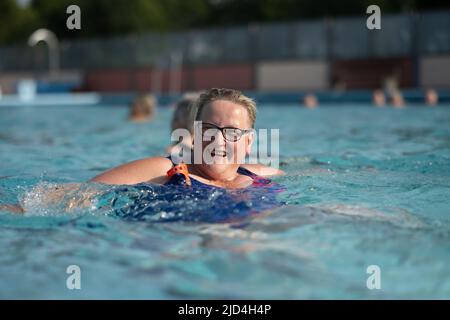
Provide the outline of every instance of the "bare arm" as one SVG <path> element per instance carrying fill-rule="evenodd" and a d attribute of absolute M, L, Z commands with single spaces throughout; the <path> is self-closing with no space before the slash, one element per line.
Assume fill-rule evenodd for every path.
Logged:
<path fill-rule="evenodd" d="M 13 213 L 22 214 L 26 211 L 19 205 L 5 204 L 2 205 L 0 205 L 0 211 L 3 210 L 8 211 Z"/>
<path fill-rule="evenodd" d="M 103 192 L 101 190 L 87 184 L 73 183 L 60 184 L 40 183 L 24 194 L 19 200 L 19 204 L 14 204 L 0 205 L 0 211 L 5 210 L 12 213 L 23 214 L 27 212 L 47 210 L 70 212 L 77 209 L 92 206 L 94 198 Z"/>
<path fill-rule="evenodd" d="M 107 184 L 119 184 L 130 185 L 149 181 L 159 183 L 165 182 L 164 181 L 166 173 L 172 167 L 172 163 L 169 159 L 162 157 L 153 157 L 134 161 L 111 169 L 97 176 L 90 180 L 92 182 Z"/>
<path fill-rule="evenodd" d="M 34 188 L 25 199 L 25 203 L 13 205 L 0 205 L 0 210 L 23 214 L 26 210 L 27 202 L 34 206 L 49 207 L 59 205 L 63 200 L 65 211 L 70 211 L 74 209 L 90 206 L 93 198 L 102 192 L 100 189 L 77 183 L 70 183 L 61 185 L 39 185 Z M 107 184 L 135 184 L 148 181 L 159 183 L 164 183 L 166 179 L 166 173 L 172 166 L 171 160 L 161 157 L 155 157 L 134 161 L 109 170 L 97 176 L 90 180 L 92 182 Z"/>

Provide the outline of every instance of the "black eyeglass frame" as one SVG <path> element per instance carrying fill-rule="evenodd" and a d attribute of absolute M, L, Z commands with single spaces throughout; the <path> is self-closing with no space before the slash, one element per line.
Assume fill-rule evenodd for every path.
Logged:
<path fill-rule="evenodd" d="M 217 129 L 221 131 L 223 138 L 227 141 L 232 142 L 236 142 L 238 141 L 246 134 L 253 132 L 254 129 L 243 129 L 232 127 L 218 127 L 218 126 L 211 123 L 203 122 L 202 123 L 202 130 L 205 129 Z M 240 134 L 239 137 L 235 140 L 233 140 L 227 139 L 225 132 L 227 129 L 236 131 L 236 130 L 241 133 Z M 212 127 L 210 128 L 204 128 L 203 125 L 206 125 Z"/>

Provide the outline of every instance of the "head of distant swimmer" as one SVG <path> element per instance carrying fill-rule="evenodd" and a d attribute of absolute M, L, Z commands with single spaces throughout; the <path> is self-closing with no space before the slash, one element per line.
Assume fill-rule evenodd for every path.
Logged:
<path fill-rule="evenodd" d="M 246 155 L 250 154 L 254 138 L 254 134 L 253 130 L 256 119 L 256 102 L 243 94 L 239 90 L 213 88 L 201 94 L 193 106 L 191 119 L 197 121 L 196 131 L 202 133 L 202 140 L 194 139 L 194 152 L 196 152 L 196 144 L 201 144 L 202 156 L 202 165 L 209 171 L 209 174 L 220 175 L 221 170 L 228 170 L 228 166 L 237 166 L 245 160 Z M 226 128 L 224 131 L 217 128 Z M 208 159 L 204 156 L 208 154 Z M 212 159 L 213 161 L 204 161 Z"/>
<path fill-rule="evenodd" d="M 129 119 L 133 121 L 145 121 L 150 120 L 154 116 L 156 105 L 156 100 L 154 96 L 150 95 L 145 95 L 139 97 L 135 100 L 131 106 L 130 110 Z"/>
<path fill-rule="evenodd" d="M 426 92 L 425 96 L 425 100 L 426 104 L 430 106 L 434 106 L 434 105 L 438 104 L 439 98 L 437 91 L 434 89 L 428 89 Z"/>
<path fill-rule="evenodd" d="M 195 93 L 186 94 L 176 103 L 175 108 L 171 122 L 172 131 L 178 129 L 183 129 L 192 130 L 192 121 L 190 119 L 192 115 L 192 107 L 196 101 L 198 99 L 199 95 Z"/>

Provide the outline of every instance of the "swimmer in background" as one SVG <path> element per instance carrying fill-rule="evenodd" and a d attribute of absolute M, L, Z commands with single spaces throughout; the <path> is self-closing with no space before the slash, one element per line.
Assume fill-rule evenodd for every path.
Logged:
<path fill-rule="evenodd" d="M 156 98 L 152 95 L 142 95 L 136 98 L 136 99 L 130 107 L 129 120 L 136 122 L 143 122 L 150 121 L 154 117 L 157 101 L 156 103 Z"/>
<path fill-rule="evenodd" d="M 404 108 L 405 106 L 405 102 L 402 93 L 398 90 L 392 94 L 391 101 L 393 107 L 396 108 Z"/>
<path fill-rule="evenodd" d="M 199 95 L 198 93 L 187 93 L 176 103 L 175 108 L 171 122 L 171 128 L 172 132 L 177 129 L 185 129 L 189 130 L 192 134 L 193 130 L 192 126 L 193 122 L 191 119 L 192 113 L 191 111 L 193 103 L 198 99 Z M 192 145 L 192 141 L 185 141 L 179 142 L 175 141 L 173 144 L 166 148 L 166 153 L 170 154 L 175 153 L 179 153 L 183 147 L 184 148 L 191 149 Z"/>
<path fill-rule="evenodd" d="M 439 97 L 437 91 L 434 89 L 428 89 L 425 94 L 425 103 L 430 107 L 436 106 L 437 105 L 439 101 Z"/>
<path fill-rule="evenodd" d="M 405 106 L 405 102 L 399 86 L 401 73 L 398 69 L 393 72 L 393 74 L 387 77 L 383 80 L 384 84 L 385 91 L 387 92 L 390 98 L 390 101 L 393 108 L 404 108 Z"/>
<path fill-rule="evenodd" d="M 386 99 L 385 95 L 383 91 L 379 89 L 378 89 L 374 91 L 372 97 L 372 103 L 377 107 L 385 107 L 386 105 Z"/>
<path fill-rule="evenodd" d="M 304 96 L 303 103 L 306 108 L 311 109 L 315 109 L 318 105 L 318 101 L 317 97 L 313 94 L 308 94 Z"/>

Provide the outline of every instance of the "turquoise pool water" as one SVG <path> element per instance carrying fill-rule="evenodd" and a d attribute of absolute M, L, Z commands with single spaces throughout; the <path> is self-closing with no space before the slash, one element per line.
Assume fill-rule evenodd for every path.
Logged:
<path fill-rule="evenodd" d="M 150 221 L 127 221 L 115 218 L 94 206 L 64 215 L 62 207 L 78 194 L 71 193 L 55 205 L 42 205 L 41 191 L 56 185 L 84 181 L 108 168 L 137 158 L 161 154 L 168 143 L 170 110 L 159 109 L 156 120 L 148 124 L 133 124 L 125 121 L 127 109 L 118 107 L 66 107 L 0 108 L 0 204 L 24 203 L 28 211 L 24 217 L 4 210 L 0 212 L 0 298 L 65 299 L 94 298 L 145 299 L 233 298 L 237 299 L 270 298 L 297 299 L 336 298 L 367 299 L 450 298 L 450 107 L 445 105 L 432 109 L 419 106 L 399 110 L 374 108 L 360 105 L 323 107 L 316 110 L 306 110 L 291 106 L 266 105 L 259 108 L 258 127 L 280 128 L 281 167 L 288 175 L 275 179 L 288 189 L 278 197 L 288 205 L 254 218 L 239 227 L 224 223 L 154 223 Z M 66 286 L 68 265 L 78 265 L 81 271 L 81 290 L 69 290 Z M 366 285 L 368 265 L 378 265 L 381 271 L 381 290 L 369 290 Z M 81 193 L 93 186 L 88 184 L 81 187 Z M 104 193 L 112 191 L 105 186 Z"/>

